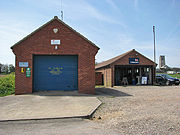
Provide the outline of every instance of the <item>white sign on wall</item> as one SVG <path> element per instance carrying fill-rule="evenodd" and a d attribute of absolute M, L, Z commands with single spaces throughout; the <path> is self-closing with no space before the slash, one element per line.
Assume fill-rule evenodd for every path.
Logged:
<path fill-rule="evenodd" d="M 28 62 L 19 62 L 19 67 L 28 67 Z"/>
<path fill-rule="evenodd" d="M 60 45 L 60 40 L 56 40 L 55 39 L 51 40 L 51 45 Z"/>
<path fill-rule="evenodd" d="M 140 84 L 147 84 L 147 77 L 142 77 L 142 83 Z"/>

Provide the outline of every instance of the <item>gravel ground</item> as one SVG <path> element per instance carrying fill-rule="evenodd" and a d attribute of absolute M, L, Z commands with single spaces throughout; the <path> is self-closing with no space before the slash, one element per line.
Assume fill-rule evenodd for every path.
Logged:
<path fill-rule="evenodd" d="M 84 119 L 60 119 L 44 120 L 22 121 L 18 121 L 0 122 L 0 135 L 85 135 L 83 134 L 90 135 L 180 135 L 180 86 L 166 86 L 162 87 L 154 86 L 129 86 L 127 87 L 105 88 L 97 88 L 95 97 L 97 97 L 104 103 L 97 110 L 94 114 L 94 118 L 92 120 Z"/>
<path fill-rule="evenodd" d="M 162 87 L 156 86 L 130 86 L 126 87 L 116 87 L 112 89 L 110 88 L 96 88 L 97 95 L 102 95 L 98 97 L 103 103 L 97 111 L 95 112 L 93 120 L 101 125 L 105 129 L 110 129 L 114 131 L 118 132 L 118 134 L 139 135 L 180 135 L 180 86 L 166 86 Z"/>

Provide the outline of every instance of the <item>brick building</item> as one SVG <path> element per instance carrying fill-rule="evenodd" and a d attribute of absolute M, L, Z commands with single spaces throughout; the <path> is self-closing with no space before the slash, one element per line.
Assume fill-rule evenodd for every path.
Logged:
<path fill-rule="evenodd" d="M 95 75 L 95 84 L 98 85 L 103 85 L 103 74 L 100 72 L 96 72 Z"/>
<path fill-rule="evenodd" d="M 27 36 L 11 47 L 11 48 L 16 57 L 15 81 L 15 94 L 31 93 L 35 91 L 62 90 L 78 90 L 78 92 L 83 93 L 93 94 L 95 87 L 95 56 L 99 48 L 93 43 L 59 19 L 55 16 L 54 18 Z"/>
<path fill-rule="evenodd" d="M 105 86 L 110 87 L 122 85 L 124 85 L 125 80 L 126 81 L 128 85 L 136 85 L 147 84 L 151 85 L 154 83 L 155 79 L 155 67 L 158 65 L 151 60 L 141 54 L 134 49 L 123 54 L 106 61 L 102 62 L 95 66 L 96 73 L 97 72 L 103 73 L 102 74 L 103 82 Z M 99 78 L 96 78 L 96 82 L 98 82 L 101 80 L 100 76 Z"/>

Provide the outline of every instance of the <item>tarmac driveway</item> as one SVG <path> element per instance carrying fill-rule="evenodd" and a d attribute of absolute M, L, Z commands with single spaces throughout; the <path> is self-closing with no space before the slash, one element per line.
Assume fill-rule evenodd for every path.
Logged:
<path fill-rule="evenodd" d="M 32 94 L 24 95 L 13 95 L 4 97 L 0 97 L 1 108 L 0 115 L 0 121 L 30 119 L 37 119 L 58 118 L 66 118 L 73 117 L 71 118 L 83 117 L 87 117 L 92 114 L 95 110 L 101 103 L 96 97 L 92 97 L 87 95 L 78 94 L 77 92 L 65 92 L 59 91 L 61 92 L 41 92 Z"/>

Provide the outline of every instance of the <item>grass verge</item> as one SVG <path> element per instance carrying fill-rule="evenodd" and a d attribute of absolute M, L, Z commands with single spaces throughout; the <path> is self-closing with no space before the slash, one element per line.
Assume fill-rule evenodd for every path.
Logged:
<path fill-rule="evenodd" d="M 103 88 L 105 86 L 103 85 L 96 85 L 95 88 Z"/>
<path fill-rule="evenodd" d="M 0 77 L 0 97 L 10 95 L 15 93 L 15 74 L 13 73 L 10 74 L 2 77 Z"/>
<path fill-rule="evenodd" d="M 180 79 L 180 74 L 168 74 L 174 78 L 176 78 Z"/>
<path fill-rule="evenodd" d="M 180 74 L 168 74 L 169 75 L 174 78 L 176 78 L 180 79 Z M 168 73 L 156 73 L 159 74 L 166 74 Z"/>

